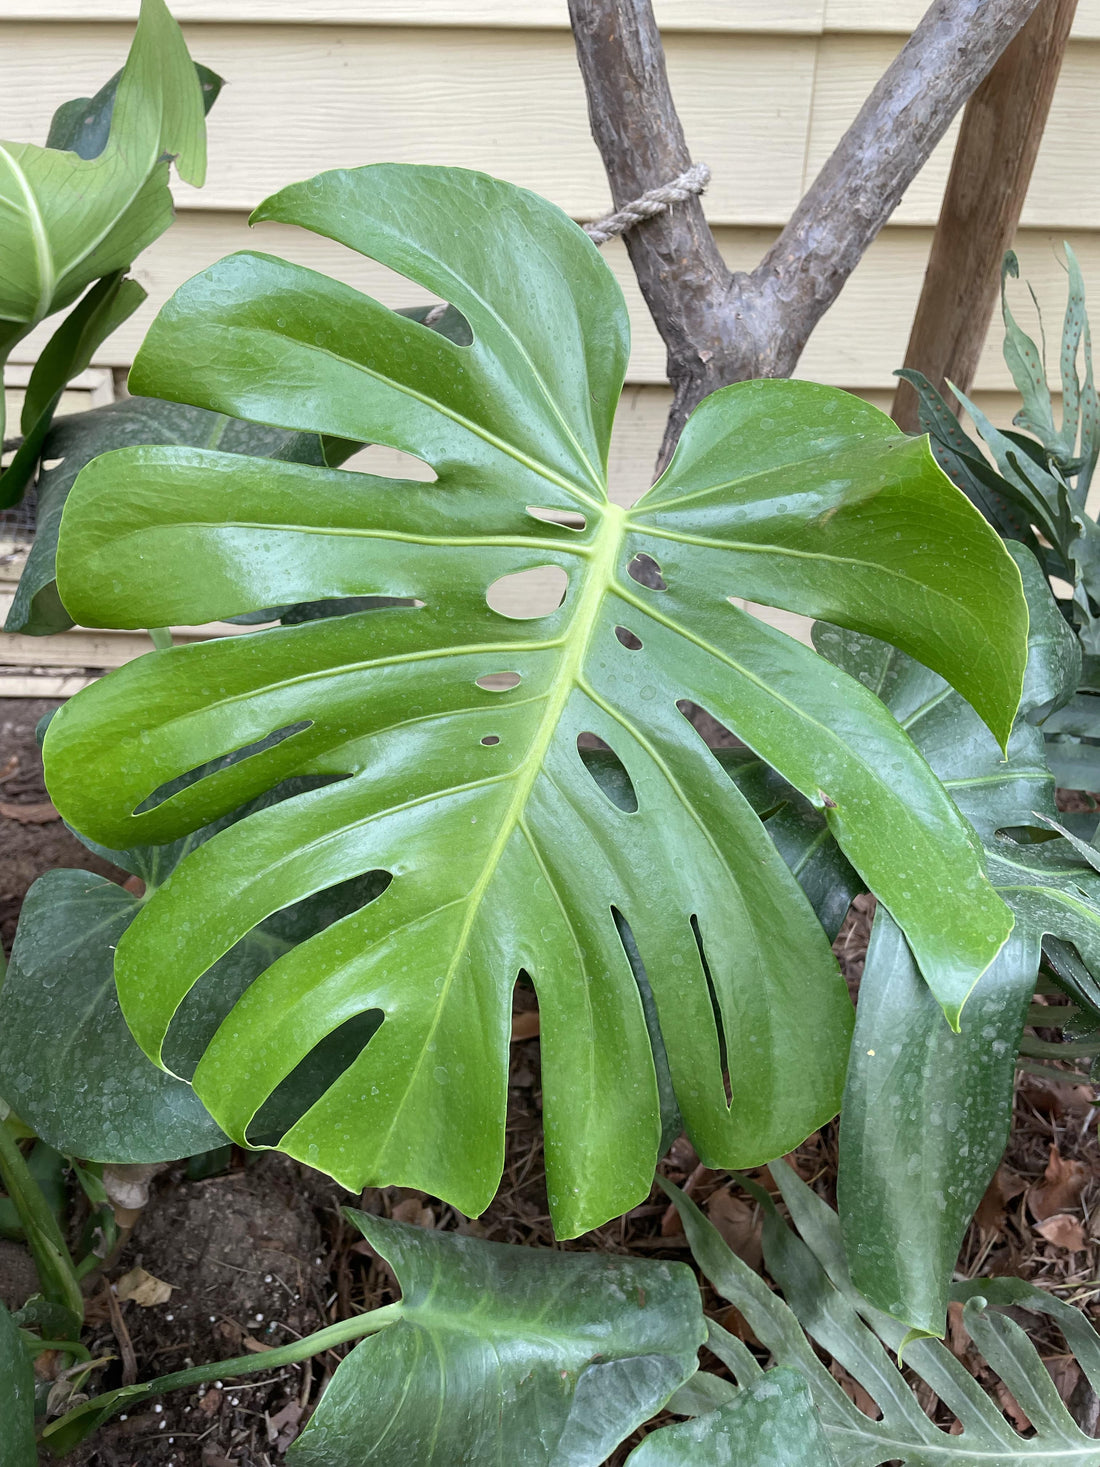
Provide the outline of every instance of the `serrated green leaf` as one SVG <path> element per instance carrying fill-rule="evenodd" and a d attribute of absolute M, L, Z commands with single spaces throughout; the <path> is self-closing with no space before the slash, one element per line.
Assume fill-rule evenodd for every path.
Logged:
<path fill-rule="evenodd" d="M 492 1467 L 598 1467 L 621 1440 L 658 1410 L 696 1370 L 696 1353 L 706 1336 L 696 1281 L 686 1265 L 513 1247 L 407 1226 L 349 1210 L 347 1215 L 394 1270 L 402 1290 L 399 1320 L 357 1347 L 338 1368 L 308 1426 L 287 1455 L 294 1467 L 447 1467 L 462 1462 Z"/>
<path fill-rule="evenodd" d="M 182 862 L 120 941 L 116 972 L 123 1009 L 138 1041 L 159 1062 L 174 1012 L 210 965 L 274 910 L 369 868 L 394 874 L 379 900 L 276 962 L 242 997 L 205 1052 L 193 1084 L 228 1135 L 245 1144 L 264 1101 L 319 1041 L 357 1013 L 385 1016 L 366 1050 L 279 1144 L 356 1189 L 369 1180 L 419 1186 L 474 1214 L 490 1201 L 501 1171 L 510 993 L 519 969 L 531 974 L 540 1000 L 548 1185 L 555 1228 L 570 1236 L 630 1207 L 648 1192 L 659 1136 L 657 1089 L 642 1000 L 617 929 L 630 927 L 653 994 L 677 1101 L 700 1156 L 719 1166 L 779 1155 L 834 1112 L 852 1015 L 834 960 L 809 904 L 746 802 L 678 708 L 687 699 L 720 719 L 821 809 L 851 864 L 892 909 L 952 1020 L 1012 925 L 982 874 L 973 833 L 880 702 L 813 653 L 730 604 L 740 594 L 889 634 L 951 677 L 1002 735 L 1019 700 L 1027 619 L 1017 570 L 980 517 L 885 416 L 843 393 L 801 382 L 744 383 L 715 394 L 695 414 L 666 474 L 631 512 L 607 501 L 606 451 L 627 357 L 625 307 L 614 279 L 585 235 L 545 200 L 476 173 L 389 165 L 325 175 L 275 196 L 256 216 L 301 224 L 358 249 L 449 300 L 472 334 L 461 346 L 322 276 L 260 254 L 233 255 L 182 288 L 159 316 L 134 367 L 134 386 L 290 429 L 399 448 L 431 463 L 438 482 L 421 484 L 195 450 L 132 449 L 89 464 L 66 507 L 58 563 L 62 599 L 82 623 L 131 626 L 204 621 L 290 601 L 378 594 L 425 603 L 156 653 L 109 677 L 65 706 L 46 734 L 47 779 L 57 805 L 86 836 L 115 846 L 175 839 L 295 772 L 341 778 L 220 834 Z M 489 609 L 485 595 L 500 576 L 546 565 L 564 570 L 570 588 L 561 607 L 522 622 Z M 615 804 L 580 756 L 577 739 L 591 732 L 611 747 L 634 793 L 637 810 Z M 166 799 L 157 787 L 235 751 L 248 754 Z M 583 530 L 538 518 L 530 509 L 583 516 Z M 519 681 L 507 692 L 477 682 L 507 671 Z M 639 555 L 661 572 L 632 575 Z"/>
<path fill-rule="evenodd" d="M 837 1460 L 822 1429 L 807 1384 L 795 1371 L 777 1366 L 756 1383 L 742 1389 L 733 1400 L 701 1418 L 666 1427 L 649 1434 L 627 1459 L 628 1467 L 837 1467 Z"/>
<path fill-rule="evenodd" d="M 38 1459 L 34 1423 L 34 1377 L 30 1359 L 24 1347 L 17 1328 L 5 1306 L 0 1301 L 0 1467 L 36 1467 Z"/>
<path fill-rule="evenodd" d="M 1098 1467 L 1100 1445 L 1075 1426 L 1057 1397 L 1043 1361 L 1013 1322 L 983 1308 L 977 1296 L 1039 1310 L 1041 1292 L 1016 1280 L 973 1280 L 955 1289 L 955 1297 L 970 1299 L 964 1321 L 1016 1399 L 1034 1406 L 1034 1436 L 1021 1437 L 970 1373 L 938 1339 L 916 1339 L 905 1346 L 905 1364 L 963 1425 L 955 1436 L 930 1421 L 895 1361 L 906 1334 L 905 1327 L 868 1303 L 850 1283 L 837 1215 L 787 1166 L 772 1171 L 797 1233 L 782 1221 L 768 1195 L 751 1183 L 751 1191 L 764 1209 L 763 1245 L 766 1268 L 783 1293 L 786 1303 L 734 1254 L 690 1199 L 667 1183 L 697 1261 L 718 1292 L 741 1311 L 778 1366 L 798 1371 L 807 1383 L 825 1435 L 839 1467 L 879 1467 L 890 1461 L 913 1467 Z M 1100 1340 L 1081 1313 L 1043 1295 L 1044 1311 L 1057 1317 L 1089 1378 L 1100 1378 Z M 882 1414 L 877 1421 L 865 1415 L 843 1392 L 810 1344 L 811 1339 L 863 1386 Z"/>

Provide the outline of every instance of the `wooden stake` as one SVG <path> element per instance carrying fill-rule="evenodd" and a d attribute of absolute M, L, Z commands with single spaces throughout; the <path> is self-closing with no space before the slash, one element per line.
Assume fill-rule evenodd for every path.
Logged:
<path fill-rule="evenodd" d="M 967 103 L 904 364 L 921 371 L 955 404 L 946 387 L 947 377 L 969 392 L 996 302 L 1001 261 L 1016 231 L 1078 0 L 1043 0 Z M 900 381 L 891 412 L 899 427 L 912 432 L 918 429 L 916 392 L 907 382 Z"/>

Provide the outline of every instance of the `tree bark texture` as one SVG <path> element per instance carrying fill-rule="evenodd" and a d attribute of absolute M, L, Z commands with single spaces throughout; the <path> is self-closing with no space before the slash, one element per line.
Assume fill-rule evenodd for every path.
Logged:
<path fill-rule="evenodd" d="M 754 377 L 791 375 L 809 336 L 959 110 L 1036 7 L 1040 0 L 935 0 L 915 32 L 884 75 L 759 266 L 751 273 L 728 271 L 695 198 L 629 230 L 625 238 L 641 290 L 666 345 L 674 398 L 658 467 L 668 462 L 687 416 L 703 396 L 725 384 Z M 616 208 L 685 171 L 691 160 L 668 84 L 661 41 L 649 0 L 569 0 L 570 17 L 587 94 L 592 131 L 604 161 Z"/>
<path fill-rule="evenodd" d="M 969 393 L 996 301 L 1001 260 L 1017 228 L 1078 0 L 1043 0 L 967 103 L 904 365 L 921 371 L 951 400 L 947 379 Z M 917 396 L 910 383 L 900 381 L 895 395 L 892 416 L 907 431 L 917 431 Z"/>

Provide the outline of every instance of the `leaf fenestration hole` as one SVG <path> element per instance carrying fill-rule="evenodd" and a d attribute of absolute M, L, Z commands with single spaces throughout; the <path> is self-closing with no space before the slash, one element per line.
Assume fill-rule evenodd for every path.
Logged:
<path fill-rule="evenodd" d="M 584 766 L 596 785 L 610 802 L 625 813 L 636 813 L 639 807 L 636 790 L 624 765 L 619 757 L 607 743 L 591 732 L 586 731 L 579 734 L 577 738 L 578 753 Z"/>
<path fill-rule="evenodd" d="M 486 735 L 480 741 L 482 745 L 489 746 L 494 746 L 500 744 L 500 739 L 498 735 Z"/>
<path fill-rule="evenodd" d="M 484 674 L 475 679 L 476 685 L 486 691 L 499 692 L 510 690 L 519 684 L 521 680 L 521 675 L 513 671 L 506 671 L 492 674 Z"/>
<path fill-rule="evenodd" d="M 615 635 L 620 643 L 629 650 L 640 650 L 643 646 L 641 639 L 633 632 L 624 626 L 616 626 Z"/>
<path fill-rule="evenodd" d="M 562 509 L 528 505 L 526 509 L 527 514 L 538 520 L 548 523 L 556 524 L 577 532 L 583 531 L 587 525 L 586 517 L 578 512 Z"/>
<path fill-rule="evenodd" d="M 560 566 L 545 565 L 507 574 L 497 579 L 486 591 L 486 601 L 492 610 L 511 619 L 533 619 L 549 615 L 562 605 L 568 588 L 568 576 Z"/>
<path fill-rule="evenodd" d="M 709 992 L 719 1045 L 721 1066 L 723 1075 L 727 1105 L 731 1102 L 732 1096 L 728 1078 L 728 1048 L 723 1017 L 710 968 L 698 918 L 694 913 L 690 919 L 692 929 Z"/>
<path fill-rule="evenodd" d="M 659 590 L 667 590 L 667 584 L 662 575 L 659 563 L 651 556 L 644 552 L 638 552 L 627 566 L 628 575 L 637 583 L 650 589 Z"/>
<path fill-rule="evenodd" d="M 376 868 L 313 893 L 271 915 L 243 937 L 200 977 L 184 998 L 171 1021 L 164 1043 L 164 1061 L 173 1073 L 190 1080 L 201 1057 L 219 1027 L 248 988 L 290 947 L 363 910 L 385 893 L 393 879 L 392 872 Z"/>
<path fill-rule="evenodd" d="M 383 1010 L 369 1009 L 351 1017 L 323 1038 L 272 1091 L 247 1128 L 246 1139 L 252 1144 L 275 1144 L 340 1078 L 359 1057 L 383 1022 Z"/>
<path fill-rule="evenodd" d="M 314 720 L 304 720 L 284 727 L 227 754 L 205 763 L 160 785 L 135 807 L 132 813 L 138 815 L 154 810 L 201 780 L 247 759 L 268 751 L 289 738 L 312 727 Z"/>

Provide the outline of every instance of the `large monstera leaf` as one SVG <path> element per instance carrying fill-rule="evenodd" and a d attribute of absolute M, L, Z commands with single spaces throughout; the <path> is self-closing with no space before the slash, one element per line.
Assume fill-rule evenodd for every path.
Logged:
<path fill-rule="evenodd" d="M 245 991 L 208 1046 L 192 1082 L 220 1126 L 242 1143 L 262 1102 L 323 1038 L 368 1010 L 383 1017 L 367 1048 L 282 1137 L 281 1147 L 356 1189 L 370 1181 L 419 1186 L 474 1214 L 490 1201 L 501 1171 L 511 988 L 522 969 L 534 980 L 541 1012 L 548 1192 L 558 1233 L 572 1235 L 632 1206 L 649 1190 L 659 1133 L 657 1086 L 642 1002 L 619 928 L 628 926 L 652 990 L 677 1099 L 698 1152 L 712 1165 L 751 1165 L 785 1151 L 837 1110 L 852 1019 L 843 982 L 811 907 L 749 806 L 680 709 L 687 700 L 708 709 L 822 811 L 847 857 L 894 914 L 951 1021 L 1009 933 L 1012 918 L 983 876 L 974 834 L 893 718 L 860 683 L 730 603 L 740 595 L 887 637 L 953 681 L 1003 740 L 1011 727 L 1026 659 L 1027 614 L 1018 572 L 996 537 L 916 442 L 863 402 L 809 383 L 751 382 L 717 392 L 697 410 L 665 475 L 629 512 L 607 500 L 607 444 L 627 358 L 626 312 L 616 282 L 585 235 L 545 200 L 477 173 L 386 165 L 324 175 L 269 199 L 256 217 L 299 224 L 353 247 L 446 298 L 469 322 L 470 343 L 448 341 L 333 280 L 260 253 L 231 256 L 182 287 L 154 324 L 131 377 L 134 389 L 294 430 L 390 445 L 426 460 L 438 477 L 428 484 L 186 448 L 130 448 L 84 469 L 64 510 L 57 579 L 66 609 L 84 624 L 124 627 L 200 622 L 289 601 L 371 594 L 404 598 L 408 605 L 150 654 L 76 696 L 51 724 L 45 746 L 48 786 L 67 820 L 112 848 L 173 840 L 297 773 L 333 782 L 243 820 L 187 856 L 119 941 L 115 980 L 135 1038 L 159 1063 L 178 1007 L 215 961 L 279 908 L 370 869 L 393 877 L 379 898 L 276 961 Z M 486 591 L 502 576 L 546 565 L 563 570 L 569 587 L 556 610 L 525 620 L 491 610 Z M 628 787 L 613 799 L 579 755 L 588 733 L 612 748 Z M 162 787 L 194 769 L 194 781 L 168 796 Z"/>

